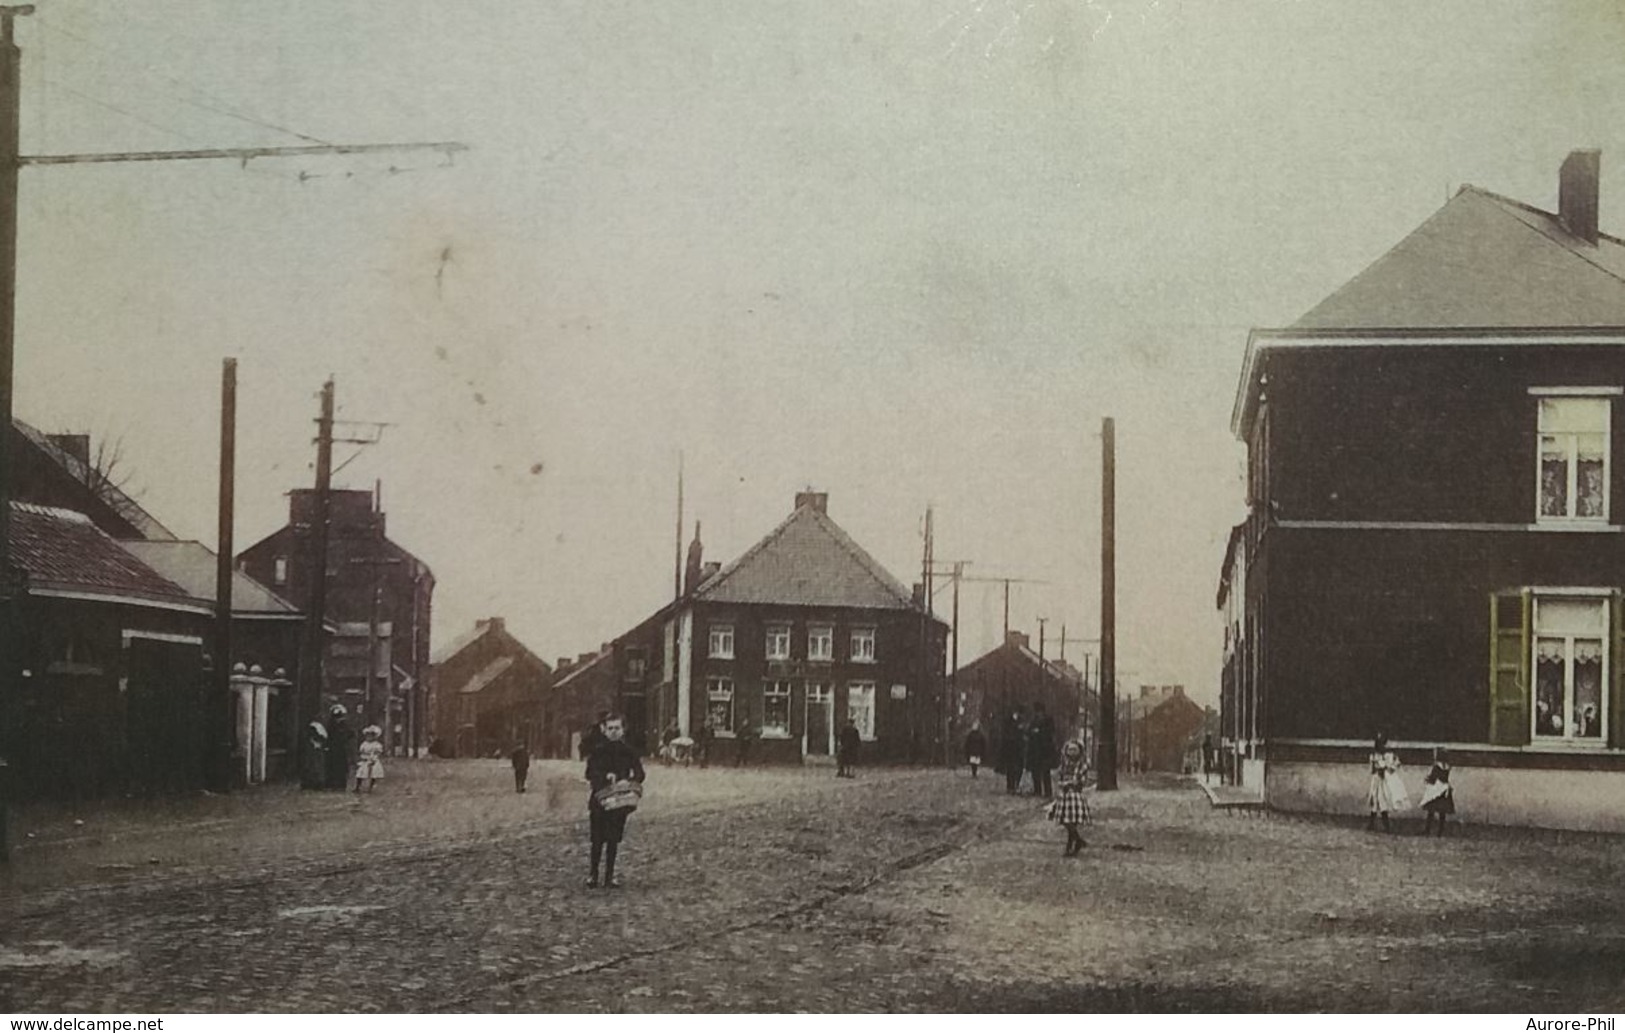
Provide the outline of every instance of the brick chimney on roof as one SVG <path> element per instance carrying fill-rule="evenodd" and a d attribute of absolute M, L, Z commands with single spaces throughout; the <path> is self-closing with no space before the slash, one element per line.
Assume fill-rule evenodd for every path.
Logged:
<path fill-rule="evenodd" d="M 1572 151 L 1560 167 L 1559 204 L 1559 219 L 1569 233 L 1593 245 L 1599 241 L 1598 221 L 1600 166 L 1600 151 L 1593 149 Z"/>
<path fill-rule="evenodd" d="M 824 492 L 815 492 L 810 490 L 797 493 L 795 497 L 795 509 L 799 510 L 804 506 L 809 506 L 818 512 L 827 514 L 827 506 L 828 494 Z"/>
<path fill-rule="evenodd" d="M 1007 632 L 1005 645 L 1010 646 L 1016 646 L 1030 648 L 1030 639 L 1027 633 L 1014 630 Z"/>

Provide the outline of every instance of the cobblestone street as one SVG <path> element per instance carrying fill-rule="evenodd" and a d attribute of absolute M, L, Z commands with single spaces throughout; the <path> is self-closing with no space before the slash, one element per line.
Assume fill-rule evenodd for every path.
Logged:
<path fill-rule="evenodd" d="M 172 823 L 159 865 L 68 862 L 74 852 L 113 856 L 97 837 L 22 848 L 0 903 L 0 1011 L 627 1011 L 1616 1010 L 1625 1005 L 1625 913 L 1619 889 L 1625 843 L 1604 837 L 1468 828 L 1448 840 L 1368 833 L 1344 822 L 1215 813 L 1188 783 L 1135 784 L 1099 802 L 1084 857 L 1063 860 L 1060 837 L 1031 799 L 1005 797 L 1000 780 L 934 771 L 867 771 L 850 783 L 820 771 L 651 770 L 650 797 L 630 825 L 622 891 L 587 891 L 581 798 L 567 765 L 539 765 L 536 793 L 498 795 L 498 766 L 472 761 L 400 778 L 370 801 L 290 794 L 209 804 L 221 813 Z M 156 848 L 127 821 L 118 838 L 132 857 Z M 118 824 L 111 814 L 85 819 L 84 829 Z M 453 818 L 479 815 L 481 836 Z M 193 842 L 194 864 L 176 862 Z"/>

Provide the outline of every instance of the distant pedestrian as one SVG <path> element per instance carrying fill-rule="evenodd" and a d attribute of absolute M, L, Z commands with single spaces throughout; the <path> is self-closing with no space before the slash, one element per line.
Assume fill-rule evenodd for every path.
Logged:
<path fill-rule="evenodd" d="M 1434 750 L 1432 766 L 1424 781 L 1420 804 L 1426 813 L 1425 835 L 1430 833 L 1436 817 L 1439 836 L 1444 836 L 1447 817 L 1455 812 L 1453 788 L 1450 780 L 1451 768 L 1445 748 L 1439 747 Z"/>
<path fill-rule="evenodd" d="M 837 760 L 838 764 L 837 777 L 855 778 L 854 770 L 862 743 L 861 734 L 853 719 L 849 716 L 840 731 L 837 742 Z"/>
<path fill-rule="evenodd" d="M 966 738 L 964 746 L 965 756 L 973 778 L 977 777 L 978 770 L 986 755 L 987 741 L 979 723 L 973 726 Z"/>
<path fill-rule="evenodd" d="M 335 704 L 330 707 L 327 724 L 326 785 L 329 790 L 343 790 L 347 788 L 353 768 L 354 735 L 349 726 L 347 711 L 343 705 Z"/>
<path fill-rule="evenodd" d="M 1211 782 L 1211 778 L 1215 765 L 1215 751 L 1212 734 L 1204 734 L 1201 746 L 1202 760 L 1202 771 L 1205 782 Z"/>
<path fill-rule="evenodd" d="M 1056 728 L 1053 718 L 1046 713 L 1042 703 L 1035 702 L 1033 706 L 1033 717 L 1028 727 L 1027 742 L 1027 765 L 1031 772 L 1035 796 L 1051 799 L 1053 795 L 1051 772 L 1056 762 L 1055 749 Z"/>
<path fill-rule="evenodd" d="M 1080 742 L 1072 740 L 1066 743 L 1062 751 L 1058 782 L 1060 794 L 1049 806 L 1049 819 L 1062 824 L 1068 835 L 1063 857 L 1074 857 L 1086 844 L 1078 830 L 1090 820 L 1085 791 L 1088 770 L 1085 750 Z"/>
<path fill-rule="evenodd" d="M 1396 754 L 1389 749 L 1387 735 L 1380 734 L 1375 737 L 1373 751 L 1368 758 L 1370 773 L 1368 793 L 1368 830 L 1374 830 L 1377 818 L 1380 814 L 1384 831 L 1391 831 L 1390 813 L 1405 809 L 1409 804 L 1408 794 L 1397 772 L 1401 766 Z"/>
<path fill-rule="evenodd" d="M 668 724 L 661 737 L 661 744 L 658 754 L 659 759 L 666 764 L 672 763 L 676 758 L 677 751 L 674 744 L 680 737 L 680 729 L 675 721 Z"/>
<path fill-rule="evenodd" d="M 329 746 L 327 728 L 320 719 L 309 721 L 301 742 L 301 784 L 304 789 L 320 790 L 326 787 L 327 781 L 326 765 Z"/>
<path fill-rule="evenodd" d="M 624 740 L 624 721 L 617 715 L 607 714 L 603 724 L 604 738 L 587 758 L 585 775 L 591 790 L 589 798 L 589 820 L 591 843 L 591 873 L 587 885 L 591 887 L 619 888 L 622 884 L 616 873 L 619 846 L 622 841 L 627 819 L 641 797 L 645 773 L 638 755 Z M 603 866 L 603 878 L 600 882 L 600 862 Z"/>
<path fill-rule="evenodd" d="M 368 725 L 362 732 L 363 741 L 358 749 L 358 756 L 355 772 L 355 792 L 360 794 L 363 781 L 367 782 L 367 793 L 373 792 L 376 782 L 383 779 L 383 746 L 381 742 L 381 729 L 375 725 Z"/>
<path fill-rule="evenodd" d="M 1019 792 L 1025 761 L 1025 739 L 1026 731 L 1021 711 L 1016 709 L 1006 718 L 1000 731 L 1000 763 L 1006 779 L 1007 794 L 1016 796 Z"/>
<path fill-rule="evenodd" d="M 512 766 L 516 793 L 523 794 L 526 790 L 526 784 L 530 762 L 530 757 L 527 745 L 522 740 L 515 745 L 510 754 L 510 759 Z"/>
<path fill-rule="evenodd" d="M 696 734 L 696 752 L 700 768 L 704 769 L 708 767 L 711 749 L 715 739 L 714 719 L 708 716 Z"/>
<path fill-rule="evenodd" d="M 749 758 L 750 746 L 755 737 L 755 732 L 747 722 L 742 722 L 736 733 L 736 747 L 735 768 L 745 766 Z"/>

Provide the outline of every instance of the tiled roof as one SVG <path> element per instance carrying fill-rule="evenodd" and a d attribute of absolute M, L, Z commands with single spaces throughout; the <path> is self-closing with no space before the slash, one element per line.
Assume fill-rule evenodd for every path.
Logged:
<path fill-rule="evenodd" d="M 217 582 L 216 554 L 201 543 L 190 541 L 120 541 L 120 545 L 149 567 L 184 589 L 195 598 L 211 603 L 215 601 Z M 234 613 L 265 615 L 298 615 L 296 607 L 241 571 L 233 571 L 232 608 Z"/>
<path fill-rule="evenodd" d="M 492 661 L 480 670 L 455 691 L 459 694 L 473 694 L 481 691 L 492 683 L 514 664 L 515 658 L 511 656 L 504 656 Z"/>
<path fill-rule="evenodd" d="M 1418 228 L 1291 326 L 1296 330 L 1396 329 L 1625 326 L 1625 241 L 1602 234 L 1595 246 L 1568 233 L 1556 215 L 1468 185 Z"/>
<path fill-rule="evenodd" d="M 445 663 L 494 630 L 494 626 L 481 620 L 473 628 L 464 632 L 452 641 L 435 650 L 431 656 L 431 664 L 438 666 Z"/>
<path fill-rule="evenodd" d="M 45 434 L 21 420 L 13 418 L 13 426 L 30 444 L 48 456 L 88 490 L 93 491 L 114 511 L 147 540 L 174 540 L 176 536 L 123 491 L 113 484 L 101 483 L 94 489 L 87 487 L 92 479 L 90 468 L 76 456 L 60 447 Z"/>
<path fill-rule="evenodd" d="M 911 593 L 830 519 L 812 505 L 803 505 L 746 553 L 702 584 L 694 594 L 695 599 L 710 602 L 915 610 Z"/>
<path fill-rule="evenodd" d="M 66 510 L 12 502 L 8 552 L 12 562 L 27 575 L 30 590 L 70 591 L 125 598 L 132 602 L 154 602 L 196 606 L 196 601 L 186 590 L 159 574 L 90 522 L 87 516 Z"/>
<path fill-rule="evenodd" d="M 552 687 L 556 689 L 567 687 L 574 679 L 588 671 L 596 668 L 605 661 L 613 656 L 613 650 L 603 650 L 586 662 L 577 664 L 566 670 L 564 674 L 555 681 Z"/>

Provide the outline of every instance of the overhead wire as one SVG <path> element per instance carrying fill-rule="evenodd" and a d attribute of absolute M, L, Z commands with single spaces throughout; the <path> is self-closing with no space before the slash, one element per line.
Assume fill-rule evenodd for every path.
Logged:
<path fill-rule="evenodd" d="M 154 68 L 43 17 L 36 17 L 35 21 L 49 32 L 66 37 L 109 56 L 131 68 L 199 97 L 204 97 L 215 103 L 209 103 L 179 95 L 175 96 L 175 100 L 252 125 L 288 135 L 311 143 L 330 144 L 330 141 L 272 122 L 231 106 L 225 101 L 194 84 Z"/>

